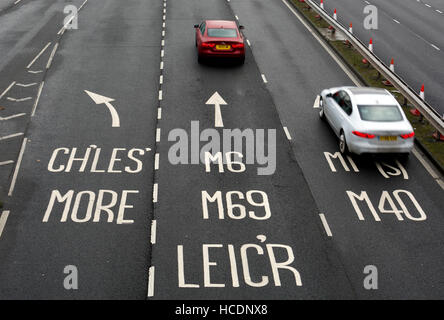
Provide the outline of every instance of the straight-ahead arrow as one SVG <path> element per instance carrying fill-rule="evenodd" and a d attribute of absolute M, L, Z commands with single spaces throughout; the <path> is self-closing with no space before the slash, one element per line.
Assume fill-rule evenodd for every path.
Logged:
<path fill-rule="evenodd" d="M 84 90 L 91 98 L 96 104 L 105 104 L 110 112 L 112 117 L 112 127 L 120 127 L 120 121 L 119 116 L 116 110 L 110 102 L 115 101 L 114 99 L 103 96 L 86 90 Z"/>
<path fill-rule="evenodd" d="M 215 127 L 224 127 L 221 112 L 220 106 L 223 105 L 227 105 L 227 104 L 224 100 L 219 94 L 218 92 L 215 92 L 206 103 L 208 105 L 214 105 L 215 107 Z"/>

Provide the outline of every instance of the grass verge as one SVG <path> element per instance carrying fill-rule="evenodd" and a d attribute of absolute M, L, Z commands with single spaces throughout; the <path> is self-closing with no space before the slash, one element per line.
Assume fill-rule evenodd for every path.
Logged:
<path fill-rule="evenodd" d="M 344 44 L 343 41 L 331 41 L 324 37 L 324 38 L 351 68 L 359 75 L 361 79 L 367 86 L 385 88 L 391 91 L 403 108 L 407 117 L 411 123 L 415 130 L 415 138 L 418 143 L 432 158 L 437 165 L 440 166 L 442 171 L 444 167 L 444 143 L 436 140 L 431 135 L 437 130 L 429 124 L 427 120 L 419 121 L 418 117 L 414 116 L 408 111 L 414 107 L 405 103 L 405 98 L 392 87 L 385 86 L 382 82 L 383 78 L 379 77 L 379 73 L 371 66 L 367 66 L 362 63 L 363 58 L 357 50 Z M 298 0 L 290 0 L 293 4 L 318 30 L 327 28 L 329 25 L 326 21 L 320 18 L 314 10 L 311 10 L 307 4 Z"/>

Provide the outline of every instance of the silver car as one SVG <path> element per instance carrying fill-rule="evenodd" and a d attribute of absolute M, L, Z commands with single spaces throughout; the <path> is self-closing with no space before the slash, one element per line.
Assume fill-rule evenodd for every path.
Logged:
<path fill-rule="evenodd" d="M 398 102 L 387 90 L 378 88 L 350 87 L 340 87 L 323 90 L 319 98 L 320 117 L 328 122 L 339 139 L 339 146 L 341 153 L 351 152 L 356 154 L 371 153 L 400 153 L 408 155 L 414 146 L 414 131 Z"/>

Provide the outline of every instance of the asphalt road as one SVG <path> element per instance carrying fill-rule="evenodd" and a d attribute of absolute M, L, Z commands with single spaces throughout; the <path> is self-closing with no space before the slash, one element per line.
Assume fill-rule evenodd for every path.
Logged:
<path fill-rule="evenodd" d="M 46 12 L 49 17 L 39 31 L 30 27 L 22 34 L 0 35 L 17 44 L 15 52 L 0 44 L 11 60 L 1 62 L 1 89 L 16 81 L 0 102 L 9 108 L 0 111 L 1 117 L 12 115 L 7 96 L 22 97 L 25 89 L 33 99 L 15 103 L 23 116 L 1 121 L 1 137 L 23 133 L 0 141 L 0 162 L 13 161 L 0 167 L 2 186 L 0 194 L 4 204 L 0 222 L 0 299 L 302 299 L 375 299 L 444 298 L 443 189 L 414 154 L 406 162 L 392 157 L 355 157 L 343 159 L 346 166 L 325 154 L 338 152 L 337 142 L 328 126 L 320 120 L 313 102 L 323 88 L 355 83 L 284 2 L 251 0 L 177 0 L 87 1 L 78 15 L 78 29 L 57 34 L 63 24 L 63 2 L 21 0 L 17 8 L 3 11 L 11 23 L 27 25 L 24 8 Z M 249 42 L 245 65 L 215 62 L 197 63 L 193 25 L 205 19 L 238 19 Z M 195 157 L 211 138 L 223 145 L 230 130 L 237 129 L 250 136 L 255 153 L 242 148 L 243 161 L 254 155 L 245 166 L 233 163 L 207 165 Z M 368 290 L 363 287 L 368 265 L 378 268 L 378 290 Z M 66 290 L 67 265 L 78 269 L 78 290 Z M 217 127 L 212 97 L 217 92 L 226 104 L 220 105 L 223 127 Z M 369 202 L 351 199 L 366 191 Z M 48 47 L 30 68 L 26 68 L 50 41 Z M 265 135 L 265 161 L 260 149 Z M 271 174 L 258 174 L 269 165 Z M 40 96 L 36 100 L 41 82 L 45 82 Z M 16 85 L 37 82 L 28 88 Z"/>
<path fill-rule="evenodd" d="M 333 14 L 334 8 L 337 8 L 338 21 L 347 26 L 353 22 L 353 33 L 364 43 L 369 43 L 370 38 L 373 38 L 375 54 L 389 66 L 391 58 L 395 59 L 395 71 L 408 83 L 410 87 L 419 92 L 422 84 L 425 85 L 425 99 L 439 114 L 444 115 L 444 93 L 442 89 L 442 84 L 444 80 L 444 39 L 442 35 L 444 28 L 444 9 L 441 1 L 395 0 L 391 1 L 379 0 L 368 1 L 340 0 L 328 0 L 324 2 L 325 10 Z M 368 4 L 375 5 L 378 9 L 378 29 L 367 30 L 364 26 L 364 9 Z"/>

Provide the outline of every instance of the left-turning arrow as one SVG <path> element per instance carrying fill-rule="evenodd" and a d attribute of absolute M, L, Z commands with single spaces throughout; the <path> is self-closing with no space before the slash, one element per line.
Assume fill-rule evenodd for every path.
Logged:
<path fill-rule="evenodd" d="M 114 99 L 103 96 L 86 90 L 84 90 L 96 104 L 105 104 L 110 112 L 112 117 L 112 127 L 120 127 L 120 121 L 119 116 L 116 110 L 110 102 L 115 101 Z"/>

